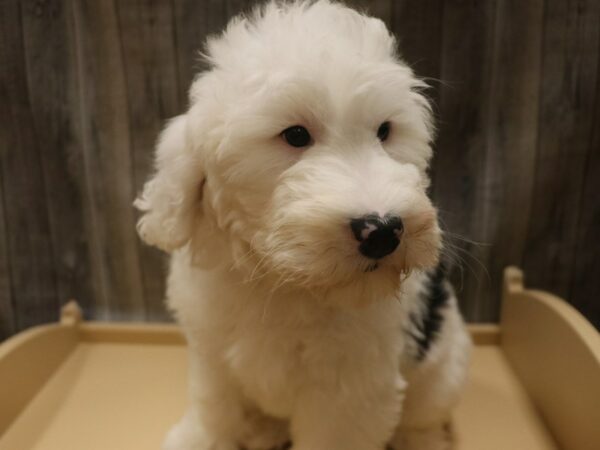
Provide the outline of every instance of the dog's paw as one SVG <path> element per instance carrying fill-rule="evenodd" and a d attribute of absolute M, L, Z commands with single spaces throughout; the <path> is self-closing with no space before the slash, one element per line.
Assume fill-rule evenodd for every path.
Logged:
<path fill-rule="evenodd" d="M 389 446 L 389 450 L 452 450 L 453 446 L 450 431 L 444 426 L 439 426 L 426 429 L 408 429 L 404 428 L 397 431 Z"/>
<path fill-rule="evenodd" d="M 169 431 L 162 445 L 162 450 L 238 450 L 238 446 L 232 442 L 216 442 L 205 434 L 198 424 L 192 422 L 185 417 Z"/>
<path fill-rule="evenodd" d="M 287 422 L 269 417 L 257 413 L 251 415 L 246 418 L 245 428 L 242 439 L 243 447 L 248 450 L 274 450 L 285 449 L 285 446 L 289 439 L 289 434 Z"/>

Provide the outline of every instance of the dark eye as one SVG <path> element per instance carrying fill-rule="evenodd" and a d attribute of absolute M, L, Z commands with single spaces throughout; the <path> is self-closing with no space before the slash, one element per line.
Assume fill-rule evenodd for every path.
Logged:
<path fill-rule="evenodd" d="M 390 122 L 386 121 L 379 126 L 377 133 L 377 135 L 380 141 L 383 142 L 387 140 L 389 136 L 390 130 L 390 126 L 391 128 Z"/>
<path fill-rule="evenodd" d="M 307 146 L 311 143 L 311 137 L 307 129 L 302 126 L 296 125 L 286 129 L 282 132 L 282 136 L 289 145 L 299 148 Z"/>

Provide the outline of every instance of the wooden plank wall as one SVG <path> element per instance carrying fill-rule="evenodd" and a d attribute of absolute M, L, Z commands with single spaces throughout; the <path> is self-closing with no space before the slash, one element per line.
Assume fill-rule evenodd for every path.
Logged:
<path fill-rule="evenodd" d="M 88 318 L 116 320 L 162 320 L 168 317 L 162 304 L 166 257 L 140 243 L 135 234 L 135 213 L 130 205 L 150 170 L 152 145 L 164 120 L 185 110 L 187 89 L 193 74 L 202 68 L 195 55 L 205 36 L 222 28 L 229 17 L 254 2 L 239 0 L 2 0 L 0 10 L 0 338 L 38 323 L 56 320 L 58 306 L 68 298 L 78 298 Z M 497 320 L 501 270 L 508 263 L 524 267 L 529 284 L 564 296 L 600 327 L 600 249 L 595 232 L 600 231 L 600 3 L 596 0 L 450 0 L 350 1 L 382 18 L 399 37 L 401 52 L 418 74 L 429 79 L 439 125 L 432 191 L 448 234 L 456 263 L 453 273 L 464 313 L 471 320 Z"/>

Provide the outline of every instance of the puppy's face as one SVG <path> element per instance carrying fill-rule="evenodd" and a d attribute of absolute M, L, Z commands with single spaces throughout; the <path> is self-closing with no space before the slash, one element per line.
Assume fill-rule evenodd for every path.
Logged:
<path fill-rule="evenodd" d="M 381 22 L 340 6 L 319 2 L 311 6 L 269 6 L 252 21 L 235 22 L 224 35 L 209 42 L 208 51 L 214 68 L 197 79 L 191 90 L 192 105 L 187 115 L 175 120 L 165 132 L 158 150 L 158 172 L 137 204 L 148 213 L 140 220 L 140 231 L 147 240 L 169 250 L 185 244 L 204 262 L 233 262 L 249 280 L 263 280 L 274 285 L 301 286 L 324 296 L 356 296 L 357 289 L 363 292 L 362 298 L 378 297 L 396 291 L 403 272 L 435 265 L 440 245 L 440 234 L 434 209 L 425 193 L 428 183 L 426 171 L 431 154 L 428 104 L 418 90 L 424 86 L 394 57 L 394 42 Z M 170 186 L 176 201 L 163 194 L 160 201 L 172 203 L 169 211 L 163 211 L 162 226 L 155 226 L 152 194 L 157 198 L 165 182 Z"/>

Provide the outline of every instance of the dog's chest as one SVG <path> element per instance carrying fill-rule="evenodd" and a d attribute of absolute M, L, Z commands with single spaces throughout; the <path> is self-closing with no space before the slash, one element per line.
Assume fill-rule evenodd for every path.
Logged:
<path fill-rule="evenodd" d="M 245 396 L 266 412 L 276 416 L 286 417 L 290 414 L 290 406 L 293 402 L 300 378 L 299 373 L 302 369 L 302 363 L 306 346 L 305 340 L 297 333 L 293 333 L 276 327 L 269 330 L 257 326 L 243 330 L 238 330 L 233 334 L 229 345 L 225 350 L 225 357 Z"/>
<path fill-rule="evenodd" d="M 397 366 L 402 348 L 400 312 L 397 308 L 374 308 L 348 312 L 323 309 L 310 310 L 296 305 L 292 306 L 280 308 L 271 308 L 265 313 L 258 314 L 250 308 L 238 310 L 235 324 L 231 328 L 224 351 L 225 358 L 246 396 L 264 411 L 274 416 L 287 417 L 291 415 L 298 392 L 302 389 L 320 386 L 326 389 L 340 387 L 351 379 L 369 377 L 371 373 Z"/>

